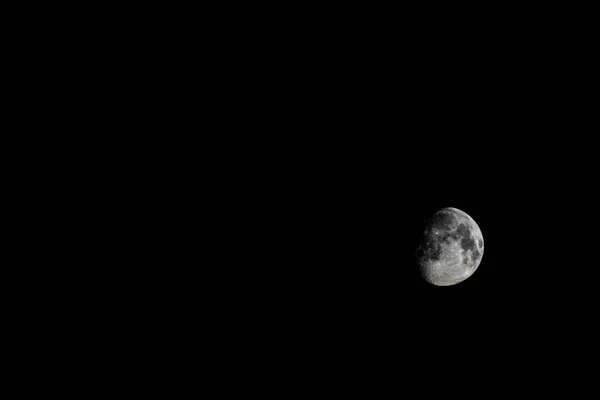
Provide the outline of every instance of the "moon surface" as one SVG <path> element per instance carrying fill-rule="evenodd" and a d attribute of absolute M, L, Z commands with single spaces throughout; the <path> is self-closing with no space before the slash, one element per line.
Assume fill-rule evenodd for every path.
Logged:
<path fill-rule="evenodd" d="M 448 286 L 457 284 L 469 278 L 477 269 L 481 262 L 484 250 L 484 243 L 481 230 L 474 220 L 466 213 L 455 208 L 447 207 L 436 211 L 427 222 L 421 238 L 421 242 L 416 252 L 417 261 L 423 278 L 431 284 L 438 286 Z"/>

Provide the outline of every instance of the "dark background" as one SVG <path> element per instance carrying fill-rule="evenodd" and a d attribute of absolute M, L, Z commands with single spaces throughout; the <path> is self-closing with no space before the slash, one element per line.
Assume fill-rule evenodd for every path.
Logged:
<path fill-rule="evenodd" d="M 226 148 L 244 162 L 233 170 L 238 190 L 234 202 L 246 219 L 239 238 L 249 244 L 239 254 L 245 261 L 238 281 L 248 302 L 254 320 L 272 324 L 288 339 L 304 338 L 317 349 L 330 348 L 344 349 L 356 342 L 392 354 L 406 348 L 412 339 L 419 343 L 439 340 L 440 328 L 447 343 L 468 339 L 475 354 L 479 342 L 487 353 L 503 347 L 504 330 L 519 331 L 520 340 L 541 331 L 555 335 L 552 324 L 591 305 L 584 298 L 595 293 L 590 286 L 595 269 L 586 258 L 581 243 L 593 204 L 594 169 L 589 120 L 590 102 L 581 69 L 589 64 L 572 56 L 563 56 L 556 42 L 546 48 L 519 38 L 472 37 L 442 46 L 443 36 L 424 37 L 399 47 L 395 41 L 350 40 L 330 42 L 320 37 L 302 40 L 302 48 L 288 38 L 262 50 L 259 39 L 231 67 L 245 65 L 241 76 L 231 74 L 238 96 L 226 98 L 244 111 L 226 119 L 233 129 L 242 129 L 243 136 L 228 140 Z M 486 248 L 478 270 L 466 281 L 450 287 L 432 287 L 421 278 L 413 256 L 425 221 L 438 208 L 455 207 L 472 216 L 482 230 Z"/>
<path fill-rule="evenodd" d="M 362 99 L 349 106 L 343 101 L 323 117 L 303 116 L 302 130 L 294 132 L 295 120 L 284 113 L 276 134 L 265 136 L 253 161 L 265 166 L 242 173 L 251 183 L 238 193 L 251 216 L 239 239 L 248 238 L 248 249 L 238 253 L 245 262 L 238 267 L 241 298 L 234 308 L 243 310 L 239 331 L 256 328 L 257 340 L 279 360 L 303 359 L 299 366 L 333 376 L 357 373 L 380 379 L 400 369 L 402 378 L 416 374 L 426 381 L 421 369 L 454 371 L 454 365 L 468 365 L 474 376 L 487 375 L 476 366 L 495 364 L 494 360 L 532 358 L 545 365 L 551 354 L 564 355 L 591 331 L 586 328 L 595 305 L 594 268 L 582 247 L 592 205 L 592 172 L 581 157 L 584 144 L 567 140 L 556 119 L 540 120 L 533 106 L 525 115 L 505 112 L 502 104 L 519 104 L 518 95 L 501 94 L 491 104 L 475 98 L 466 103 L 461 93 L 440 105 L 424 103 L 417 112 L 388 104 L 383 114 L 379 102 L 395 102 L 383 96 L 373 104 Z M 414 254 L 425 219 L 441 207 L 455 207 L 471 215 L 482 230 L 486 249 L 477 271 L 462 283 L 448 287 L 429 286 L 419 275 Z M 317 100 L 312 97 L 302 98 L 310 108 Z"/>
<path fill-rule="evenodd" d="M 441 362 L 465 361 L 475 374 L 483 358 L 494 360 L 512 349 L 517 361 L 530 352 L 549 355 L 561 348 L 558 330 L 571 327 L 576 314 L 595 303 L 584 300 L 595 293 L 591 284 L 595 270 L 584 244 L 590 238 L 582 227 L 593 223 L 595 172 L 590 111 L 589 81 L 584 76 L 589 51 L 576 49 L 579 42 L 560 42 L 560 35 L 542 40 L 517 34 L 505 27 L 485 36 L 474 30 L 452 37 L 423 28 L 396 30 L 397 24 L 378 25 L 378 29 L 319 29 L 303 25 L 288 34 L 286 19 L 279 24 L 252 26 L 253 35 L 235 34 L 217 57 L 205 62 L 219 72 L 205 76 L 219 88 L 199 112 L 200 116 L 219 110 L 211 133 L 218 137 L 216 145 L 203 145 L 203 156 L 217 155 L 217 161 L 208 163 L 202 173 L 219 181 L 219 190 L 202 195 L 217 198 L 222 211 L 207 208 L 207 215 L 217 216 L 224 232 L 216 269 L 223 277 L 223 291 L 209 303 L 232 306 L 222 319 L 235 322 L 232 343 L 241 340 L 262 357 L 268 348 L 276 360 L 302 359 L 309 368 L 327 370 L 328 361 L 340 372 L 344 365 L 381 366 L 393 372 L 416 347 L 420 359 L 438 369 Z M 442 207 L 455 207 L 472 216 L 482 230 L 486 248 L 477 271 L 465 281 L 450 287 L 432 287 L 421 278 L 413 256 L 426 218 Z M 189 293 L 197 293 L 196 280 L 191 280 Z"/>
<path fill-rule="evenodd" d="M 241 120 L 255 127 L 254 134 L 239 144 L 249 161 L 248 187 L 264 212 L 277 223 L 273 234 L 280 247 L 272 250 L 282 264 L 293 265 L 303 285 L 322 288 L 323 292 L 367 293 L 371 296 L 390 296 L 397 290 L 432 290 L 448 292 L 459 290 L 526 287 L 534 291 L 560 279 L 549 272 L 559 257 L 571 255 L 565 243 L 573 238 L 565 232 L 565 210 L 589 200 L 591 159 L 586 154 L 587 138 L 576 138 L 585 130 L 580 115 L 585 104 L 579 105 L 572 94 L 533 70 L 510 72 L 495 64 L 475 70 L 452 67 L 452 62 L 431 70 L 415 66 L 397 67 L 398 58 L 373 67 L 357 62 L 352 69 L 335 57 L 329 74 L 319 70 L 308 79 L 306 69 L 296 67 L 264 80 L 257 86 L 253 105 Z M 482 229 L 486 246 L 479 270 L 465 282 L 452 288 L 430 288 L 414 275 L 413 253 L 424 219 L 441 207 L 455 207 L 471 215 Z"/>
<path fill-rule="evenodd" d="M 110 283 L 99 299 L 114 302 L 126 326 L 146 316 L 152 322 L 131 339 L 142 344 L 150 333 L 171 332 L 156 341 L 195 364 L 200 357 L 188 356 L 193 346 L 215 351 L 228 370 L 238 368 L 247 376 L 257 372 L 268 382 L 279 381 L 276 372 L 304 377 L 318 374 L 328 380 L 356 373 L 394 382 L 413 379 L 404 370 L 423 376 L 428 388 L 460 384 L 508 354 L 509 368 L 495 375 L 494 388 L 515 382 L 514 371 L 529 358 L 545 365 L 561 354 L 577 354 L 576 345 L 592 331 L 584 328 L 596 314 L 596 242 L 597 130 L 594 49 L 579 38 L 566 38 L 560 28 L 553 32 L 525 23 L 520 31 L 513 20 L 490 27 L 485 14 L 473 20 L 481 26 L 449 22 L 450 27 L 438 27 L 426 11 L 415 24 L 413 14 L 350 18 L 317 10 L 293 23 L 295 13 L 255 19 L 242 12 L 237 24 L 229 10 L 223 23 L 204 25 L 193 12 L 188 24 L 175 17 L 173 30 L 152 18 L 144 19 L 153 29 L 139 29 L 124 17 L 134 34 L 126 41 L 120 34 L 103 50 L 77 30 L 65 30 L 66 37 L 82 37 L 81 45 L 57 49 L 64 41 L 50 38 L 49 53 L 34 52 L 40 59 L 28 64 L 27 79 L 42 95 L 20 91 L 42 105 L 45 113 L 25 111 L 24 121 L 42 121 L 42 132 L 62 129 L 59 118 L 84 137 L 93 127 L 101 136 L 87 148 L 70 138 L 57 145 L 85 160 L 93 151 L 102 154 L 93 175 L 84 170 L 76 182 L 63 183 L 73 194 L 64 199 L 57 181 L 83 165 L 41 148 L 64 167 L 34 196 L 29 209 L 57 218 L 34 234 L 56 237 L 56 226 L 64 226 L 53 200 L 70 209 L 83 209 L 72 231 L 85 245 L 64 241 L 77 267 L 59 274 L 44 261 L 45 274 L 83 291 L 106 280 Z M 425 220 L 441 207 L 456 207 L 473 217 L 483 232 L 486 248 L 476 274 L 456 286 L 434 287 L 420 278 L 414 254 Z M 109 222 L 98 243 L 80 232 L 92 225 L 89 216 Z M 56 71 L 73 77 L 76 91 L 66 93 Z M 60 112 L 45 104 L 60 105 L 56 92 L 70 101 Z M 129 303 L 114 296 L 115 286 L 128 295 Z M 35 246 L 24 253 L 40 253 L 46 261 L 49 255 Z M 80 296 L 65 295 L 66 303 L 81 303 Z M 142 349 L 147 357 L 154 357 L 154 344 Z M 113 335 L 122 342 L 123 331 L 120 325 Z M 85 94 L 97 98 L 94 102 L 81 101 Z M 35 181 L 23 180 L 22 185 L 39 187 Z M 89 272 L 89 286 L 78 278 Z M 106 28 L 97 29 L 102 45 Z M 77 61 L 64 64 L 63 53 Z M 581 37 L 592 37 L 578 24 Z M 87 267 L 91 257 L 100 267 Z M 79 180 L 91 188 L 82 192 Z M 102 249 L 90 252 L 91 242 Z M 88 197 L 100 205 L 87 206 Z M 212 332 L 218 340 L 202 338 Z"/>

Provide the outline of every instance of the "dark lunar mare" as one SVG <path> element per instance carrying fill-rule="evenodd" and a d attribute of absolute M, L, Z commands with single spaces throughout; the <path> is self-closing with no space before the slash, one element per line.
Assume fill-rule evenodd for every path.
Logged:
<path fill-rule="evenodd" d="M 416 257 L 420 260 L 431 260 L 435 261 L 440 259 L 442 251 L 442 246 L 440 238 L 432 238 L 426 237 L 422 239 L 421 243 L 416 252 Z"/>
<path fill-rule="evenodd" d="M 475 240 L 471 238 L 468 239 L 464 238 L 461 241 L 461 246 L 465 252 L 468 250 L 475 251 L 476 249 L 475 244 Z"/>
<path fill-rule="evenodd" d="M 473 261 L 475 264 L 480 257 L 480 254 L 478 250 L 476 248 L 475 250 L 472 254 Z"/>
<path fill-rule="evenodd" d="M 479 239 L 478 242 L 480 248 L 481 248 L 483 247 L 483 243 L 482 239 Z"/>
<path fill-rule="evenodd" d="M 449 244 L 453 240 L 457 240 L 458 236 L 454 233 L 449 233 L 453 228 L 453 224 L 455 224 L 456 220 L 455 216 L 449 213 L 444 212 L 440 212 L 432 217 L 427 224 L 427 233 L 435 231 L 439 233 L 435 235 L 430 234 L 428 240 L 433 243 L 445 243 Z"/>
<path fill-rule="evenodd" d="M 434 216 L 431 222 L 433 227 L 443 230 L 448 230 L 451 226 L 454 221 L 455 221 L 455 217 L 451 214 L 442 212 Z"/>
<path fill-rule="evenodd" d="M 444 242 L 445 243 L 450 244 L 453 240 L 457 240 L 459 236 L 453 233 L 444 233 L 444 234 L 440 236 L 440 240 Z"/>
<path fill-rule="evenodd" d="M 457 233 L 461 236 L 465 238 L 469 238 L 471 235 L 470 229 L 465 225 L 462 223 L 458 225 L 457 232 Z"/>
<path fill-rule="evenodd" d="M 442 248 L 440 244 L 438 244 L 438 245 L 430 247 L 428 250 L 428 255 L 430 260 L 436 261 L 440 259 L 442 251 Z"/>

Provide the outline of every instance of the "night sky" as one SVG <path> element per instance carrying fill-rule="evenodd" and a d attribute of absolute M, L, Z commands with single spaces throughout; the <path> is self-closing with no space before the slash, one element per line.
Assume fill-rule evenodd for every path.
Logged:
<path fill-rule="evenodd" d="M 539 338 L 552 336 L 555 344 L 561 339 L 557 333 L 572 314 L 593 303 L 579 298 L 594 295 L 596 264 L 593 254 L 587 262 L 578 261 L 596 250 L 583 244 L 595 240 L 580 227 L 594 223 L 595 154 L 580 115 L 586 110 L 534 65 L 521 68 L 492 52 L 465 64 L 462 54 L 415 64 L 386 49 L 369 48 L 373 55 L 358 61 L 350 57 L 358 51 L 352 43 L 348 60 L 326 48 L 316 62 L 264 73 L 275 82 L 262 103 L 247 98 L 248 112 L 235 117 L 254 130 L 234 142 L 248 162 L 234 172 L 243 185 L 235 195 L 249 217 L 241 237 L 250 237 L 248 250 L 238 251 L 244 259 L 239 280 L 245 299 L 261 299 L 247 310 L 255 326 L 269 326 L 269 342 L 280 339 L 282 347 L 312 359 L 363 360 L 375 359 L 390 370 L 401 367 L 405 355 L 418 348 L 416 359 L 437 367 L 439 362 L 472 357 L 467 375 L 477 371 L 483 357 L 494 361 L 508 350 L 520 357 L 531 348 L 548 355 Z M 426 219 L 443 207 L 454 207 L 470 215 L 481 229 L 486 247 L 477 271 L 465 281 L 449 287 L 432 286 L 422 279 L 414 256 Z M 266 93 L 257 78 L 244 93 Z"/>
<path fill-rule="evenodd" d="M 291 360 L 311 372 L 322 370 L 322 376 L 350 376 L 355 371 L 386 371 L 403 386 L 402 376 L 422 376 L 426 388 L 472 392 L 478 384 L 477 374 L 488 375 L 493 381 L 480 395 L 515 382 L 514 369 L 528 369 L 528 357 L 559 371 L 570 368 L 574 363 L 551 365 L 545 361 L 559 353 L 578 354 L 571 349 L 588 330 L 577 328 L 597 315 L 597 239 L 596 226 L 598 148 L 592 140 L 599 130 L 586 124 L 585 114 L 596 113 L 594 102 L 584 97 L 589 83 L 580 79 L 582 66 L 591 64 L 558 54 L 558 40 L 547 40 L 545 56 L 540 45 L 547 33 L 536 30 L 535 40 L 506 42 L 506 34 L 513 29 L 503 23 L 493 37 L 482 37 L 477 30 L 468 30 L 462 39 L 448 39 L 443 31 L 420 43 L 428 28 L 407 28 L 405 33 L 395 32 L 401 21 L 384 26 L 394 31 L 381 33 L 369 41 L 361 28 L 353 38 L 337 28 L 332 40 L 320 34 L 307 44 L 305 27 L 297 30 L 301 47 L 286 38 L 276 46 L 258 46 L 267 40 L 255 41 L 232 66 L 244 65 L 243 74 L 231 73 L 232 100 L 242 111 L 233 106 L 222 119 L 240 125 L 221 130 L 227 138 L 226 152 L 242 162 L 231 168 L 234 179 L 223 184 L 236 189 L 229 208 L 240 215 L 242 229 L 226 226 L 249 245 L 227 249 L 224 253 L 240 255 L 241 261 L 225 269 L 240 300 L 234 302 L 235 311 L 246 317 L 236 331 L 252 338 L 253 349 L 271 348 L 283 360 Z M 422 279 L 414 256 L 426 219 L 443 207 L 454 207 L 470 215 L 481 229 L 486 248 L 476 272 L 461 283 L 447 287 L 432 286 Z M 572 332 L 571 340 L 565 340 L 564 331 Z M 448 384 L 438 382 L 448 376 Z"/>
<path fill-rule="evenodd" d="M 559 65 L 542 58 L 544 48 L 550 58 L 555 48 L 532 47 L 518 38 L 509 46 L 503 33 L 480 41 L 472 34 L 473 47 L 445 43 L 443 35 L 401 42 L 347 40 L 346 46 L 316 38 L 309 48 L 298 50 L 288 42 L 278 48 L 277 61 L 271 68 L 249 67 L 253 79 L 244 79 L 242 103 L 246 112 L 234 118 L 258 133 L 241 138 L 241 151 L 252 147 L 259 150 L 246 153 L 260 173 L 250 176 L 251 194 L 268 193 L 260 206 L 275 216 L 273 258 L 291 267 L 289 283 L 316 291 L 316 295 L 356 299 L 392 296 L 399 292 L 453 293 L 468 290 L 531 295 L 579 285 L 579 274 L 564 272 L 583 251 L 574 244 L 583 217 L 575 213 L 589 209 L 594 183 L 589 127 L 582 118 L 591 105 L 573 89 L 586 86 L 577 73 L 550 69 Z M 424 220 L 442 207 L 454 207 L 471 215 L 482 230 L 486 249 L 477 271 L 465 281 L 452 287 L 432 287 L 419 278 L 413 256 Z M 270 47 L 249 54 L 250 60 L 263 60 L 272 54 Z"/>
<path fill-rule="evenodd" d="M 265 206 L 276 222 L 263 245 L 258 264 L 248 264 L 246 275 L 259 285 L 249 287 L 250 295 L 262 298 L 259 308 L 267 324 L 288 333 L 302 354 L 312 354 L 318 359 L 327 353 L 336 359 L 380 357 L 406 357 L 403 353 L 419 347 L 426 360 L 451 362 L 452 357 L 495 357 L 524 348 L 545 352 L 538 339 L 550 334 L 557 340 L 556 329 L 563 329 L 562 321 L 580 320 L 573 316 L 592 304 L 579 298 L 593 294 L 588 280 L 577 272 L 583 266 L 572 261 L 579 259 L 576 228 L 583 221 L 565 214 L 565 205 L 572 207 L 568 197 L 584 198 L 578 182 L 543 160 L 554 152 L 543 154 L 542 147 L 519 145 L 516 137 L 482 134 L 473 129 L 469 134 L 432 134 L 457 123 L 443 120 L 433 128 L 386 135 L 348 134 L 329 140 L 315 138 L 288 155 L 285 163 L 304 166 L 293 174 L 278 172 L 273 197 Z M 486 248 L 477 272 L 463 282 L 449 287 L 432 286 L 421 278 L 414 256 L 426 218 L 442 207 L 455 207 L 469 214 L 481 228 Z M 397 126 L 398 133 L 410 129 Z M 264 224 L 260 213 L 256 223 Z"/>
<path fill-rule="evenodd" d="M 394 312 L 395 307 L 413 309 L 420 304 L 463 293 L 487 301 L 472 301 L 470 309 L 490 307 L 490 303 L 527 304 L 534 299 L 565 297 L 583 283 L 577 274 L 565 273 L 570 261 L 580 256 L 572 245 L 575 219 L 565 217 L 563 205 L 571 203 L 570 196 L 581 198 L 577 179 L 573 179 L 557 164 L 547 163 L 555 155 L 548 143 L 524 142 L 518 137 L 522 134 L 501 134 L 502 128 L 483 133 L 484 121 L 468 120 L 471 113 L 450 118 L 439 117 L 439 122 L 424 126 L 417 122 L 399 124 L 396 120 L 388 121 L 389 132 L 381 134 L 350 130 L 344 134 L 307 138 L 280 160 L 292 168 L 277 172 L 275 199 L 269 202 L 277 217 L 273 251 L 276 276 L 264 276 L 265 282 L 277 285 L 278 292 L 297 306 L 319 314 L 333 307 L 337 315 L 354 315 L 360 308 L 370 316 Z M 465 281 L 449 287 L 432 286 L 421 278 L 414 257 L 424 222 L 432 213 L 443 207 L 454 207 L 469 214 L 481 228 L 485 243 L 485 252 L 477 271 Z M 414 303 L 398 299 L 414 296 Z"/>

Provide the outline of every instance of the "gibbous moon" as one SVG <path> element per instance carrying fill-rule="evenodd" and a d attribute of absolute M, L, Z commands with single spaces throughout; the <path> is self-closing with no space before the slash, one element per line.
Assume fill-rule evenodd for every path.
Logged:
<path fill-rule="evenodd" d="M 421 238 L 421 242 L 416 252 L 417 261 L 423 278 L 431 284 L 438 286 L 448 286 L 457 284 L 469 278 L 477 269 L 481 261 L 484 250 L 484 244 L 481 230 L 474 220 L 466 213 L 455 208 L 450 207 L 437 210 L 427 222 Z"/>

